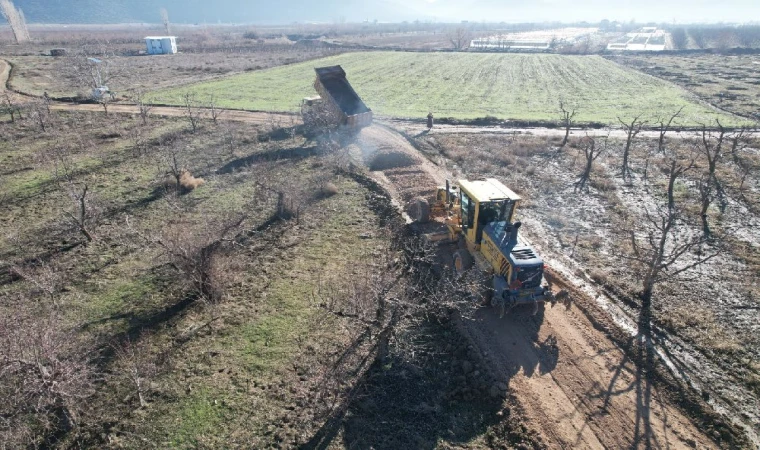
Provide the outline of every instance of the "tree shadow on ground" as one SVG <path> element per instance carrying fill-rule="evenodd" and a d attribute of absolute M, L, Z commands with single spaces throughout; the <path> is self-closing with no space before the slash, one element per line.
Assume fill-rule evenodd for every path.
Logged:
<path fill-rule="evenodd" d="M 543 375 L 551 372 L 556 368 L 559 357 L 559 350 L 556 337 L 551 334 L 541 341 L 539 331 L 544 320 L 545 308 L 541 307 L 537 309 L 530 305 L 521 305 L 506 313 L 504 317 L 500 317 L 500 309 L 492 307 L 485 307 L 476 312 L 472 320 L 477 322 L 476 327 L 495 331 L 495 335 L 490 337 L 493 341 L 489 345 L 486 341 L 490 336 L 482 335 L 482 345 L 499 352 L 504 357 L 495 359 L 491 363 L 498 368 L 498 372 L 507 380 L 520 373 L 527 377 L 531 377 L 536 374 Z"/>
<path fill-rule="evenodd" d="M 281 141 L 289 139 L 292 139 L 294 135 L 303 135 L 303 125 L 297 125 L 289 127 L 283 127 L 275 128 L 268 132 L 264 133 L 260 133 L 258 137 L 259 142 L 276 141 Z"/>
<path fill-rule="evenodd" d="M 271 150 L 255 153 L 246 157 L 236 159 L 226 164 L 217 170 L 216 174 L 222 175 L 231 173 L 238 169 L 257 163 L 269 161 L 285 160 L 304 159 L 317 154 L 318 148 L 314 146 L 308 147 L 299 146 L 291 148 Z"/>
<path fill-rule="evenodd" d="M 481 386 L 473 373 L 483 373 L 474 369 L 465 374 L 461 369 L 462 360 L 450 353 L 437 353 L 428 355 L 427 362 L 420 364 L 420 360 L 412 364 L 397 356 L 374 360 L 368 371 L 356 383 L 350 396 L 334 409 L 339 413 L 333 415 L 301 449 L 326 449 L 336 444 L 336 439 L 342 440 L 345 447 L 363 449 L 435 448 L 439 441 L 465 443 L 485 433 L 502 418 L 498 413 L 504 410 L 504 398 L 500 396 L 488 396 L 486 386 Z"/>
<path fill-rule="evenodd" d="M 653 428 L 652 418 L 653 402 L 653 383 L 660 361 L 656 357 L 652 333 L 651 306 L 645 305 L 640 308 L 639 316 L 637 321 L 638 331 L 636 335 L 625 342 L 623 347 L 627 350 L 614 372 L 607 386 L 595 386 L 586 396 L 590 398 L 601 398 L 604 402 L 597 412 L 587 419 L 587 427 L 590 420 L 609 414 L 609 409 L 614 398 L 621 395 L 627 395 L 632 391 L 635 396 L 636 403 L 633 429 L 625 439 L 629 441 L 629 449 L 639 449 L 668 448 L 669 442 L 660 442 Z M 667 412 L 663 409 L 659 414 L 662 421 L 667 424 Z M 580 443 L 581 435 L 579 431 L 577 444 Z M 630 382 L 622 381 L 630 376 Z M 656 400 L 655 404 L 660 402 Z"/>
<path fill-rule="evenodd" d="M 81 329 L 85 330 L 93 326 L 116 320 L 127 320 L 127 328 L 123 331 L 114 335 L 100 345 L 98 364 L 105 369 L 117 356 L 114 345 L 126 342 L 137 342 L 143 333 L 157 330 L 162 326 L 170 323 L 181 315 L 197 302 L 199 297 L 193 294 L 185 296 L 177 302 L 171 305 L 144 313 L 128 312 L 116 314 L 105 318 L 94 320 L 83 325 Z"/>
<path fill-rule="evenodd" d="M 509 403 L 504 402 L 509 378 L 493 380 L 486 369 L 479 364 L 479 355 L 459 335 L 439 326 L 435 328 L 428 326 L 414 336 L 415 348 L 413 356 L 395 354 L 382 359 L 375 359 L 367 372 L 356 383 L 350 396 L 333 410 L 337 412 L 328 420 L 302 449 L 327 449 L 339 438 L 345 448 L 366 449 L 396 449 L 403 448 L 434 449 L 443 441 L 455 445 L 463 445 L 477 438 L 483 438 L 490 447 L 510 447 L 524 443 L 525 448 L 533 448 L 534 441 L 526 429 L 510 418 Z M 542 364 L 536 360 L 536 368 Z"/>

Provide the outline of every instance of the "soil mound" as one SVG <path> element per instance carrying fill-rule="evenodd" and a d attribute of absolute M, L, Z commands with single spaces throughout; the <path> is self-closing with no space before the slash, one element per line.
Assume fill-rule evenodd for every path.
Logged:
<path fill-rule="evenodd" d="M 380 149 L 369 157 L 368 166 L 371 171 L 383 171 L 391 169 L 402 168 L 420 164 L 420 161 L 403 151 L 388 149 Z"/>

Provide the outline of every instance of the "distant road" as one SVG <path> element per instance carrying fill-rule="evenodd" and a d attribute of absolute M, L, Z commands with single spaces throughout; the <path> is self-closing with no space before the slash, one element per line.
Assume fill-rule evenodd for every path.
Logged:
<path fill-rule="evenodd" d="M 515 127 L 456 125 L 437 124 L 429 132 L 425 124 L 415 121 L 393 119 L 388 122 L 393 127 L 404 131 L 411 136 L 451 134 L 494 134 L 555 137 L 563 137 L 566 132 L 563 128 L 529 127 Z M 627 136 L 625 131 L 619 128 L 600 129 L 596 128 L 585 129 L 577 127 L 570 130 L 570 137 L 580 138 L 585 136 L 594 137 L 603 137 L 608 136 L 615 139 L 625 139 Z M 695 131 L 667 131 L 667 139 L 688 139 L 696 137 Z M 640 138 L 659 138 L 659 131 L 643 130 L 636 136 Z"/>
<path fill-rule="evenodd" d="M 219 113 L 218 120 L 234 121 L 241 122 L 261 124 L 267 124 L 271 123 L 277 126 L 292 126 L 301 124 L 301 119 L 299 115 L 280 113 L 258 112 L 234 110 L 218 109 Z M 51 104 L 51 109 L 63 111 L 74 111 L 103 112 L 103 107 L 98 104 L 81 104 L 58 102 Z M 173 117 L 181 117 L 185 115 L 185 108 L 181 107 L 173 107 L 158 106 L 150 108 L 150 115 Z M 127 114 L 139 114 L 139 109 L 136 105 L 112 103 L 108 105 L 108 113 Z M 198 108 L 210 119 L 211 113 L 209 109 L 203 108 Z"/>

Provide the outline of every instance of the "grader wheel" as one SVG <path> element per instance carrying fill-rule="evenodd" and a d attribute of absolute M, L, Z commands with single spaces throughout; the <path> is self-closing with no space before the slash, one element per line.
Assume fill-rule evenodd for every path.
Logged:
<path fill-rule="evenodd" d="M 411 200 L 407 211 L 410 217 L 414 222 L 419 223 L 427 223 L 430 219 L 430 207 L 429 203 L 426 199 L 422 198 L 416 198 Z"/>
<path fill-rule="evenodd" d="M 473 258 L 467 250 L 461 249 L 454 253 L 453 258 L 453 265 L 457 276 L 461 276 L 468 270 L 473 266 L 474 262 Z"/>

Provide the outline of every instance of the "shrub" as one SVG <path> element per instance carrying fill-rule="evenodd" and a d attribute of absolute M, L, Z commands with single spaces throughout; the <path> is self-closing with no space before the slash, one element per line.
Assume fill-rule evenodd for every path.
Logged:
<path fill-rule="evenodd" d="M 616 186 L 614 182 L 606 178 L 595 177 L 590 180 L 591 186 L 600 191 L 605 192 L 612 192 L 616 191 Z"/>
<path fill-rule="evenodd" d="M 205 180 L 201 178 L 197 178 L 193 177 L 191 173 L 184 169 L 180 177 L 180 185 L 184 190 L 191 191 L 200 186 L 205 184 Z"/>
<path fill-rule="evenodd" d="M 595 282 L 603 286 L 608 283 L 608 272 L 598 269 L 592 269 L 589 273 L 590 278 Z"/>
<path fill-rule="evenodd" d="M 330 182 L 325 182 L 321 187 L 321 193 L 323 197 L 328 198 L 326 197 L 331 197 L 337 194 L 338 194 L 338 189 L 334 184 Z"/>

